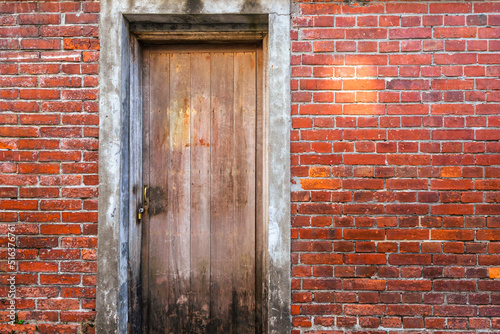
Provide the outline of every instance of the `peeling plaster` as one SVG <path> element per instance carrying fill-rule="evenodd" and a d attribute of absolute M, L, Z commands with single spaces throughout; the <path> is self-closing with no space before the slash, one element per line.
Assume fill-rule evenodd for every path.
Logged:
<path fill-rule="evenodd" d="M 299 177 L 293 177 L 291 182 L 290 191 L 293 192 L 297 192 L 305 190 L 302 187 L 301 182 L 301 178 Z"/>

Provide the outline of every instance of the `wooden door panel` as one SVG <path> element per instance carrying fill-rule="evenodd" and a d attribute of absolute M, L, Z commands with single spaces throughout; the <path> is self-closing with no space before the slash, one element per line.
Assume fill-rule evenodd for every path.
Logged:
<path fill-rule="evenodd" d="M 249 270 L 255 267 L 255 252 L 249 252 L 250 249 L 255 249 L 255 187 L 256 111 L 256 97 L 255 56 L 250 53 L 237 53 L 234 58 L 234 159 L 235 163 L 234 188 L 234 242 L 235 246 L 233 257 L 233 289 L 235 296 L 234 308 L 237 315 L 235 333 L 250 333 L 254 331 L 255 313 L 255 270 Z"/>
<path fill-rule="evenodd" d="M 188 324 L 190 284 L 190 174 L 190 60 L 190 54 L 174 53 L 169 55 L 170 59 L 170 101 L 168 109 L 170 138 L 169 143 L 170 157 L 169 174 L 167 186 L 168 190 L 167 200 L 168 204 L 168 222 L 165 232 L 170 235 L 170 254 L 168 258 L 169 278 L 169 293 L 167 306 L 168 328 L 189 328 Z M 165 166 L 155 166 L 155 168 L 165 169 Z"/>
<path fill-rule="evenodd" d="M 234 121 L 233 102 L 233 63 L 234 57 L 232 53 L 218 53 L 211 56 L 212 69 L 214 74 L 211 78 L 212 96 L 211 95 L 212 105 L 211 175 L 211 284 L 211 332 L 227 333 L 231 331 L 232 322 L 226 320 L 231 311 L 232 293 L 233 289 L 232 272 L 232 257 L 234 250 L 233 227 L 234 211 L 233 198 L 234 194 L 233 165 L 234 161 L 233 130 Z"/>
<path fill-rule="evenodd" d="M 211 120 L 210 81 L 211 70 L 209 53 L 199 53 L 191 55 L 191 168 L 191 285 L 192 297 L 190 301 L 190 317 L 193 321 L 194 333 L 205 333 L 209 322 L 210 312 L 210 261 L 211 257 L 210 246 L 210 224 L 211 220 L 210 211 L 210 183 L 211 177 L 210 154 L 211 128 L 210 124 Z"/>
<path fill-rule="evenodd" d="M 146 313 L 145 333 L 258 333 L 256 302 L 256 127 L 257 92 L 256 51 L 176 51 L 146 52 L 148 69 L 145 75 L 148 95 L 147 112 L 149 165 L 145 167 L 145 184 L 150 184 L 150 209 L 145 221 L 148 239 L 144 240 L 146 249 L 143 268 L 147 268 L 144 296 Z"/>
<path fill-rule="evenodd" d="M 150 130 L 149 136 L 150 140 L 155 145 L 148 145 L 150 166 L 143 166 L 149 175 L 149 180 L 145 183 L 151 185 L 150 194 L 151 199 L 147 224 L 149 228 L 149 246 L 148 259 L 144 259 L 148 264 L 149 277 L 148 281 L 150 289 L 149 294 L 149 309 L 164 309 L 164 304 L 168 299 L 169 286 L 168 267 L 164 265 L 164 260 L 170 257 L 171 247 L 171 238 L 169 234 L 163 232 L 163 228 L 168 220 L 167 200 L 170 153 L 169 148 L 169 124 L 168 109 L 170 92 L 169 87 L 169 76 L 164 74 L 170 72 L 170 58 L 160 54 L 151 54 L 149 62 L 149 68 L 153 68 L 149 76 L 149 89 L 151 97 L 149 101 L 150 108 L 148 125 Z M 163 325 L 168 320 L 167 312 L 154 312 L 149 314 L 148 324 L 152 333 L 159 333 Z M 165 168 L 151 168 L 151 166 L 165 166 Z"/>

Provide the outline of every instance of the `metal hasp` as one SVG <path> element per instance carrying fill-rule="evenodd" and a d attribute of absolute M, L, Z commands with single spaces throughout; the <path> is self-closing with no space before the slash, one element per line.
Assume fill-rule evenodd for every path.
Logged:
<path fill-rule="evenodd" d="M 140 223 L 142 220 L 143 214 L 146 214 L 149 202 L 148 195 L 148 186 L 146 185 L 144 185 L 143 190 L 143 205 L 138 209 L 138 213 L 137 217 Z"/>

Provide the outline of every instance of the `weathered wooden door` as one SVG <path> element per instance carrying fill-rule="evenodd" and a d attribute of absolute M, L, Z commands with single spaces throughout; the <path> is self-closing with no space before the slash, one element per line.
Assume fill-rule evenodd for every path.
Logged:
<path fill-rule="evenodd" d="M 258 252 L 256 207 L 258 182 L 256 127 L 258 120 L 258 65 L 260 54 L 256 46 L 223 47 L 211 46 L 172 46 L 146 49 L 144 53 L 144 99 L 145 103 L 144 132 L 144 184 L 149 185 L 149 207 L 144 219 L 143 266 L 144 333 L 256 333 L 261 331 L 258 308 Z"/>

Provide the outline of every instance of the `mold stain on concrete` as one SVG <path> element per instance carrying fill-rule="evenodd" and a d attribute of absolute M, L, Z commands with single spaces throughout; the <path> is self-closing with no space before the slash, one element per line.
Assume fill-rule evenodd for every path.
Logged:
<path fill-rule="evenodd" d="M 243 13 L 261 12 L 261 4 L 260 0 L 245 0 L 242 6 L 241 11 Z"/>
<path fill-rule="evenodd" d="M 204 6 L 203 0 L 187 0 L 185 4 L 184 10 L 186 13 L 193 14 L 202 13 Z"/>

